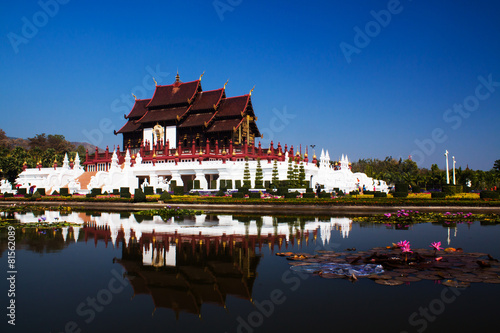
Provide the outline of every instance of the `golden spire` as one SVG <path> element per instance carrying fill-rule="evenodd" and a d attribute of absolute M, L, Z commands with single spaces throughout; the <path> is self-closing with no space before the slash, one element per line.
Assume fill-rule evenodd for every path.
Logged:
<path fill-rule="evenodd" d="M 180 78 L 178 70 L 177 71 L 176 78 L 176 82 L 180 82 Z"/>
<path fill-rule="evenodd" d="M 155 86 L 159 85 L 157 83 L 157 82 L 153 76 L 153 81 L 155 82 Z"/>
<path fill-rule="evenodd" d="M 137 99 L 136 95 L 132 93 L 132 97 L 133 96 L 136 101 Z"/>
<path fill-rule="evenodd" d="M 205 71 L 202 71 L 204 72 L 200 75 L 199 79 L 201 82 L 201 80 L 205 73 Z"/>
<path fill-rule="evenodd" d="M 254 87 L 250 90 L 249 95 L 251 96 L 253 91 L 255 87 L 255 84 Z"/>
<path fill-rule="evenodd" d="M 227 83 L 228 85 L 229 78 L 224 85 L 223 88 L 225 90 Z"/>

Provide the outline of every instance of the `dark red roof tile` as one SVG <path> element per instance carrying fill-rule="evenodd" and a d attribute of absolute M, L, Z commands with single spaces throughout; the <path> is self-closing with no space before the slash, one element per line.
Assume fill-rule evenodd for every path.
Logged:
<path fill-rule="evenodd" d="M 189 127 L 204 126 L 205 122 L 207 122 L 212 118 L 215 113 L 216 112 L 205 112 L 207 113 L 191 114 L 182 122 L 182 124 L 178 127 L 182 128 Z"/>
<path fill-rule="evenodd" d="M 174 120 L 186 113 L 189 108 L 187 105 L 182 107 L 170 108 L 168 109 L 150 110 L 140 119 L 136 122 L 140 123 L 144 123 L 164 121 L 169 121 Z"/>
<path fill-rule="evenodd" d="M 146 105 L 152 100 L 150 99 L 137 99 L 132 109 L 126 117 L 126 119 L 133 118 L 139 118 L 143 116 L 147 111 Z"/>
<path fill-rule="evenodd" d="M 240 123 L 242 122 L 242 118 L 240 117 L 241 118 L 230 119 L 226 119 L 218 120 L 214 121 L 214 122 L 207 131 L 208 132 L 218 132 L 231 131 L 234 129 L 232 128 L 237 128 Z"/>
<path fill-rule="evenodd" d="M 241 113 L 245 110 L 250 99 L 250 95 L 245 95 L 243 96 L 235 97 L 223 99 L 220 106 L 217 114 L 217 118 L 222 117 L 240 116 L 241 118 Z"/>
<path fill-rule="evenodd" d="M 208 110 L 214 110 L 214 106 L 217 106 L 221 100 L 225 95 L 224 93 L 225 89 L 216 90 L 201 92 L 196 96 L 196 99 L 192 106 L 191 111 Z"/>
<path fill-rule="evenodd" d="M 154 94 L 150 102 L 147 106 L 148 108 L 165 107 L 169 107 L 178 105 L 189 104 L 190 102 L 195 96 L 198 91 L 201 91 L 200 80 L 190 82 L 177 84 L 173 85 L 157 86 L 156 87 Z"/>
<path fill-rule="evenodd" d="M 140 125 L 141 124 L 136 124 L 133 120 L 129 120 L 120 130 L 116 132 L 117 134 L 120 133 L 126 133 L 133 132 L 139 129 Z"/>

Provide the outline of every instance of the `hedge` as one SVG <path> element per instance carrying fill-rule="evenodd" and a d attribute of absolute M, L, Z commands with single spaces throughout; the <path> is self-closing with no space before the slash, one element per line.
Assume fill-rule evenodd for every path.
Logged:
<path fill-rule="evenodd" d="M 184 195 L 184 187 L 182 186 L 175 186 L 173 189 L 173 194 L 176 195 Z"/>
<path fill-rule="evenodd" d="M 44 188 L 38 188 L 36 189 L 42 196 L 46 195 L 46 189 Z"/>
<path fill-rule="evenodd" d="M 260 199 L 261 197 L 261 196 L 260 192 L 249 192 L 249 198 L 253 198 Z"/>
<path fill-rule="evenodd" d="M 162 201 L 170 200 L 172 198 L 169 192 L 165 191 L 166 192 L 163 192 L 160 196 L 159 200 Z"/>
<path fill-rule="evenodd" d="M 385 198 L 387 197 L 387 193 L 383 192 L 374 192 L 374 198 Z"/>
<path fill-rule="evenodd" d="M 154 188 L 151 186 L 147 186 L 145 187 L 144 188 L 144 194 L 147 195 L 154 195 Z"/>
<path fill-rule="evenodd" d="M 500 195 L 499 193 L 495 191 L 485 190 L 480 192 L 480 198 L 483 199 L 499 199 Z"/>
<path fill-rule="evenodd" d="M 118 189 L 113 189 L 112 193 L 114 194 L 112 195 L 120 195 L 120 190 Z"/>
<path fill-rule="evenodd" d="M 321 198 L 331 198 L 331 194 L 324 191 L 322 191 L 320 192 L 318 197 Z"/>
<path fill-rule="evenodd" d="M 26 195 L 27 193 L 27 189 L 25 188 L 21 188 L 17 189 L 17 194 L 20 195 Z"/>
<path fill-rule="evenodd" d="M 305 198 L 315 198 L 315 193 L 313 192 L 305 192 L 307 193 L 303 193 L 302 197 Z"/>
<path fill-rule="evenodd" d="M 414 185 L 416 186 L 412 186 L 412 193 L 421 193 L 421 189 L 420 186 Z"/>
<path fill-rule="evenodd" d="M 395 192 L 408 193 L 408 184 L 406 183 L 396 183 L 395 186 Z"/>
<path fill-rule="evenodd" d="M 229 180 L 221 179 L 219 183 L 219 188 L 228 188 L 232 189 L 233 188 L 232 184 L 232 180 Z"/>
<path fill-rule="evenodd" d="M 146 202 L 146 196 L 142 189 L 138 188 L 139 189 L 135 189 L 134 196 L 133 202 Z"/>
<path fill-rule="evenodd" d="M 393 195 L 394 198 L 404 198 L 408 197 L 408 192 L 394 192 Z"/>
<path fill-rule="evenodd" d="M 60 188 L 60 195 L 63 196 L 70 196 L 69 191 L 69 189 L 67 188 Z"/>
<path fill-rule="evenodd" d="M 245 196 L 245 194 L 240 192 L 235 192 L 233 193 L 232 194 L 232 198 L 244 198 Z"/>
<path fill-rule="evenodd" d="M 297 198 L 297 197 L 299 194 L 300 193 L 296 191 L 294 192 L 285 193 L 284 198 Z"/>
<path fill-rule="evenodd" d="M 92 188 L 91 191 L 92 195 L 96 196 L 97 195 L 101 195 L 102 193 L 102 189 L 100 188 Z M 62 192 L 62 187 L 60 190 L 61 194 Z"/>
<path fill-rule="evenodd" d="M 123 198 L 131 198 L 131 194 L 128 187 L 120 187 L 120 197 Z"/>
<path fill-rule="evenodd" d="M 445 198 L 447 194 L 443 192 L 432 192 L 431 194 L 431 198 Z"/>
<path fill-rule="evenodd" d="M 463 186 L 461 185 L 443 185 L 442 188 L 442 192 L 451 195 L 458 193 L 463 193 Z"/>
<path fill-rule="evenodd" d="M 7 198 L 14 197 L 14 194 L 12 193 L 5 192 L 4 194 L 4 198 Z"/>
<path fill-rule="evenodd" d="M 286 195 L 289 191 L 290 190 L 286 187 L 278 187 L 276 193 L 276 195 L 282 196 Z"/>

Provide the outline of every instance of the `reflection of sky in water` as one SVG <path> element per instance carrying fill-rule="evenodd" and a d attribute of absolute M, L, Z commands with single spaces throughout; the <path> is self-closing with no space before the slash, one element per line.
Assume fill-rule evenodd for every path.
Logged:
<path fill-rule="evenodd" d="M 247 322 L 274 292 L 281 291 L 285 300 L 281 305 L 274 304 L 272 314 L 264 317 L 259 327 L 251 327 L 255 332 L 308 331 L 313 330 L 351 332 L 415 332 L 422 327 L 409 322 L 410 315 L 440 298 L 444 287 L 432 281 L 422 281 L 396 287 L 381 286 L 363 278 L 354 284 L 346 280 L 330 280 L 311 275 L 303 277 L 291 275 L 287 259 L 273 255 L 284 250 L 312 253 L 317 250 L 344 251 L 347 247 L 364 250 L 408 239 L 414 248 L 427 248 L 431 242 L 440 241 L 446 246 L 450 230 L 450 247 L 461 247 L 467 252 L 486 252 L 499 259 L 500 226 L 483 226 L 478 223 L 460 224 L 450 229 L 437 224 L 418 224 L 401 231 L 381 224 L 350 223 L 348 218 L 300 218 L 209 216 L 163 222 L 157 219 L 137 221 L 135 214 L 102 214 L 92 217 L 77 212 L 61 217 L 58 212 L 45 212 L 47 219 L 77 222 L 91 222 L 90 228 L 108 231 L 108 239 L 98 237 L 96 243 L 90 230 L 70 228 L 34 235 L 18 231 L 16 256 L 18 268 L 17 293 L 19 320 L 16 329 L 23 331 L 61 332 L 68 321 L 75 321 L 84 332 L 134 331 L 209 332 L 236 332 L 242 320 Z M 155 299 L 149 294 L 137 294 L 130 284 L 120 293 L 113 295 L 112 301 L 89 323 L 75 312 L 78 305 L 107 288 L 113 270 L 122 271 L 124 265 L 128 265 L 129 272 L 151 272 L 157 286 L 181 279 L 191 285 L 185 294 L 198 304 L 202 320 L 190 313 L 181 311 L 178 320 L 172 307 L 155 307 Z M 425 332 L 449 332 L 492 331 L 496 316 L 497 298 L 500 286 L 478 283 L 465 290 L 429 324 Z M 162 241 L 161 234 L 177 234 L 187 238 L 202 235 L 218 238 L 238 234 L 256 238 L 260 230 L 261 239 L 268 240 L 268 235 L 282 235 L 282 245 L 276 238 L 271 245 L 265 241 L 262 247 L 243 242 L 244 238 L 238 238 L 231 250 L 229 241 L 207 249 L 203 244 L 188 242 L 175 246 L 170 242 L 165 244 L 163 267 L 155 266 L 154 256 L 144 262 L 143 250 L 153 251 L 152 234 L 154 229 L 156 242 Z M 200 290 L 203 280 L 199 274 L 213 274 L 224 298 L 224 306 L 204 300 Z M 250 289 L 252 303 L 228 287 L 238 280 Z M 227 281 L 221 267 L 231 268 L 240 273 Z M 27 215 L 20 220 L 34 222 L 39 217 Z M 0 286 L 6 290 L 5 280 Z"/>

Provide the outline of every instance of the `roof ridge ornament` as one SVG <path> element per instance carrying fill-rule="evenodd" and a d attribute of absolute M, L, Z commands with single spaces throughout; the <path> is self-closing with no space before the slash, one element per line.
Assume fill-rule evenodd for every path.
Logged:
<path fill-rule="evenodd" d="M 158 86 L 157 82 L 154 77 L 152 77 L 154 82 L 155 82 L 155 86 Z"/>
<path fill-rule="evenodd" d="M 223 87 L 224 91 L 226 88 L 227 83 L 228 85 L 229 80 L 228 78 L 227 80 Z"/>
<path fill-rule="evenodd" d="M 132 97 L 133 96 L 136 101 L 137 99 L 136 95 L 132 93 Z"/>
<path fill-rule="evenodd" d="M 176 81 L 174 82 L 180 82 L 180 78 L 179 73 L 177 68 Z"/>
<path fill-rule="evenodd" d="M 199 80 L 200 82 L 205 73 L 205 71 L 202 71 L 204 72 L 200 75 Z"/>
<path fill-rule="evenodd" d="M 254 87 L 250 90 L 249 95 L 250 96 L 251 96 L 254 89 L 255 89 L 255 84 Z"/>

